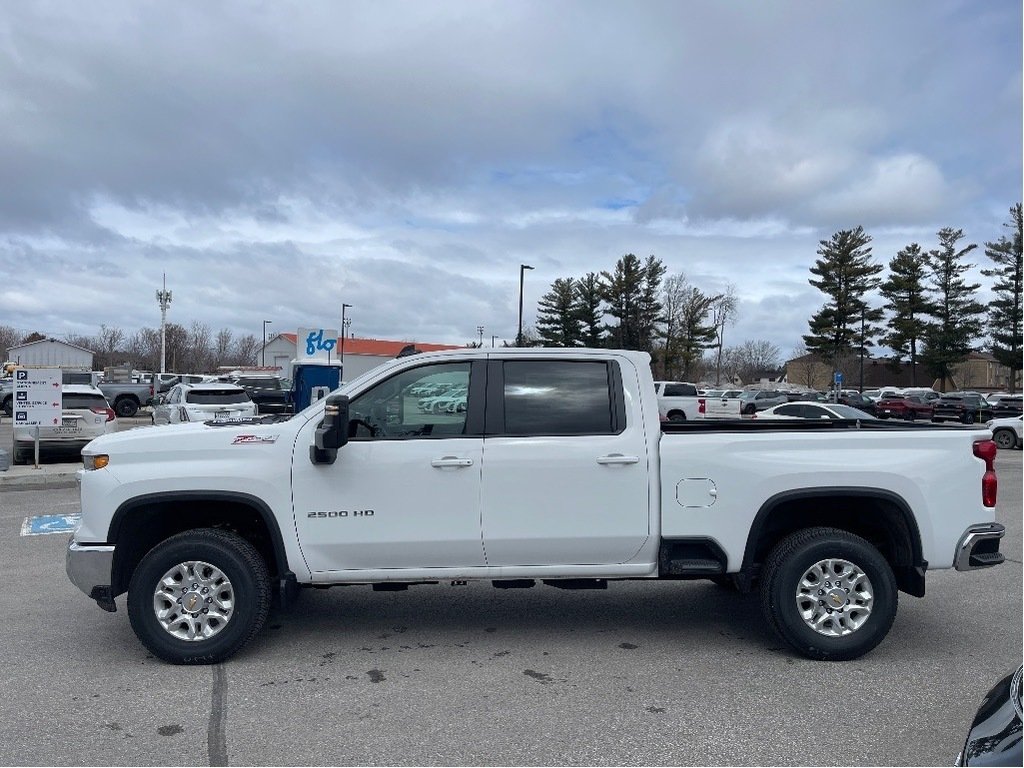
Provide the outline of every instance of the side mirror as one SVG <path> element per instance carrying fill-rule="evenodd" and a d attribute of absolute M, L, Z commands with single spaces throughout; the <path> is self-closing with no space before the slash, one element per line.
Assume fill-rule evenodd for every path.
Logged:
<path fill-rule="evenodd" d="M 323 423 L 316 429 L 314 443 L 310 450 L 310 457 L 313 464 L 333 464 L 337 457 L 337 450 L 348 442 L 349 412 L 349 399 L 347 395 L 328 395 L 326 399 L 324 418 Z"/>

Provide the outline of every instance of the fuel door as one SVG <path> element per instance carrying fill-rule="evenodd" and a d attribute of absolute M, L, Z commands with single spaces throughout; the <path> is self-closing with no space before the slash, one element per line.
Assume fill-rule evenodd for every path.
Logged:
<path fill-rule="evenodd" d="M 707 508 L 713 506 L 717 500 L 718 491 L 715 482 L 708 478 L 686 478 L 679 481 L 676 486 L 676 503 L 685 508 Z"/>

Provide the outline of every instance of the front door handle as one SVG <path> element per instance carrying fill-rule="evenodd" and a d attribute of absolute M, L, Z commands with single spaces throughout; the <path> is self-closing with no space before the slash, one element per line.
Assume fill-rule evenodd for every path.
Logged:
<path fill-rule="evenodd" d="M 455 467 L 468 467 L 473 465 L 473 460 L 469 458 L 463 458 L 451 456 L 445 456 L 445 457 L 431 460 L 431 466 L 436 468 Z"/>
<path fill-rule="evenodd" d="M 597 463 L 601 465 L 622 465 L 635 464 L 639 462 L 639 457 L 635 456 L 628 456 L 620 454 L 609 454 L 611 455 L 602 456 L 597 458 Z"/>

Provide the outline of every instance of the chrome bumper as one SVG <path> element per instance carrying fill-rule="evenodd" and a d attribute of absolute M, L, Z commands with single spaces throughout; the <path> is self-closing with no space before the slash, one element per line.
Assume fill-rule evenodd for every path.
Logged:
<path fill-rule="evenodd" d="M 974 525 L 968 528 L 959 540 L 954 557 L 954 568 L 959 571 L 966 571 L 990 567 L 1003 563 L 1005 558 L 999 551 L 999 541 L 1005 534 L 1005 526 L 996 523 Z"/>
<path fill-rule="evenodd" d="M 115 546 L 108 545 L 79 545 L 72 539 L 69 543 L 66 555 L 66 572 L 71 582 L 92 599 L 96 600 L 100 607 L 108 611 L 116 611 L 111 593 L 112 567 Z"/>

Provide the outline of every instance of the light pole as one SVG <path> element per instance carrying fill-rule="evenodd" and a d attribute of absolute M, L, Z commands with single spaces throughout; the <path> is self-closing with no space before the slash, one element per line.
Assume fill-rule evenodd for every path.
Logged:
<path fill-rule="evenodd" d="M 341 341 L 339 353 L 339 358 L 342 365 L 342 375 L 344 375 L 344 349 L 347 324 L 346 319 L 346 309 L 352 307 L 352 305 L 345 303 L 342 304 L 341 325 Z"/>
<path fill-rule="evenodd" d="M 518 330 L 516 340 L 516 346 L 521 348 L 523 339 L 522 334 L 523 299 L 524 277 L 525 270 L 534 270 L 532 266 L 521 264 L 520 269 L 519 311 L 518 322 Z"/>
<path fill-rule="evenodd" d="M 479 346 L 482 347 L 482 343 L 484 331 L 484 326 L 480 325 L 476 327 L 479 335 Z"/>
<path fill-rule="evenodd" d="M 164 272 L 163 277 L 163 290 L 156 290 L 156 297 L 161 310 L 161 350 L 160 373 L 166 373 L 166 336 L 165 331 L 167 310 L 172 300 L 172 292 L 166 289 L 166 275 Z"/>
<path fill-rule="evenodd" d="M 865 306 L 862 302 L 861 309 L 861 325 L 860 348 L 860 372 L 859 391 L 862 395 L 864 388 L 864 369 L 865 347 Z"/>
<path fill-rule="evenodd" d="M 261 366 L 265 368 L 265 357 L 266 335 L 266 328 L 268 324 L 272 324 L 272 321 L 264 320 L 263 323 L 263 347 L 261 351 Z"/>

